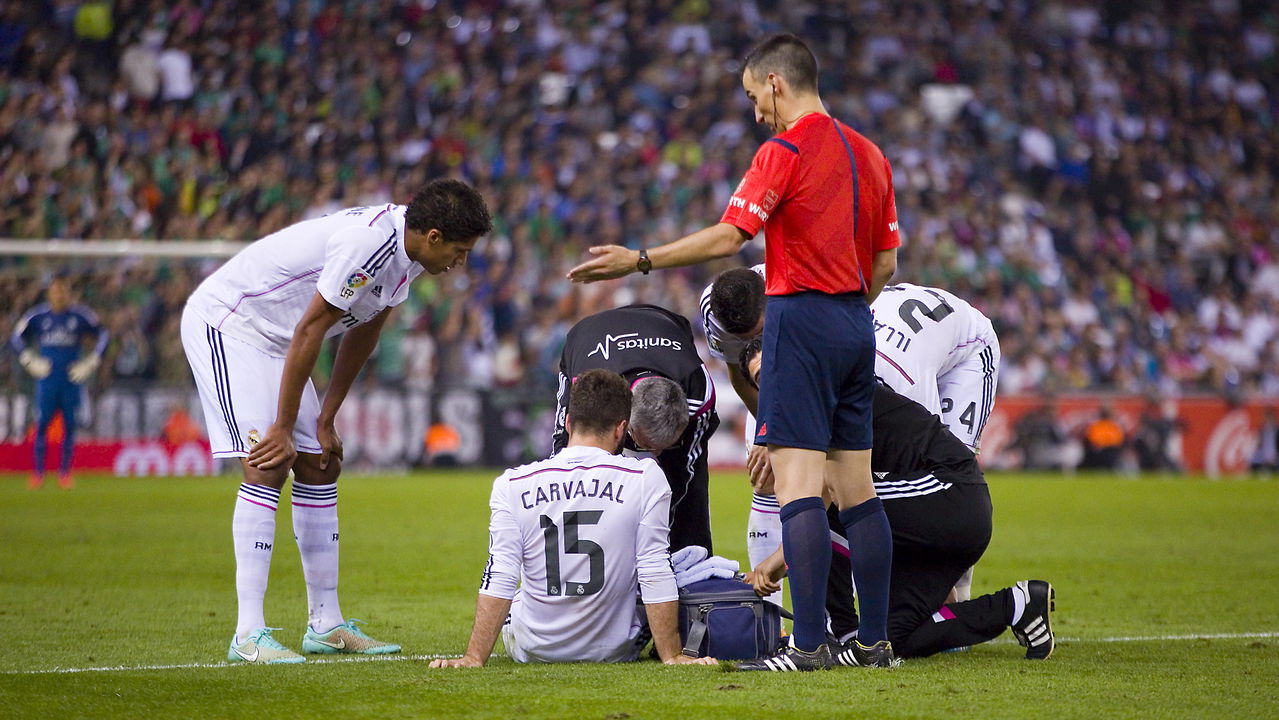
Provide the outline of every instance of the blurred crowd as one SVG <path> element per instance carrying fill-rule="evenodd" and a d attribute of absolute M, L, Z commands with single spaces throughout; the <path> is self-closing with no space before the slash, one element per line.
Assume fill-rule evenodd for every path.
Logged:
<path fill-rule="evenodd" d="M 823 96 L 833 113 L 881 145 L 893 165 L 903 240 L 897 279 L 947 287 L 990 315 L 1003 342 L 1002 392 L 1105 390 L 1173 394 L 1196 391 L 1279 395 L 1279 147 L 1276 142 L 1279 12 L 1259 0 L 1088 2 L 1080 0 L 821 1 L 815 0 L 389 0 L 371 1 L 55 0 L 0 4 L 0 236 L 15 238 L 254 239 L 292 222 L 348 206 L 402 200 L 429 177 L 457 176 L 475 184 L 491 202 L 497 229 L 474 255 L 469 273 L 422 281 L 384 339 L 373 370 L 379 379 L 410 384 L 551 389 L 566 328 L 585 314 L 627 302 L 651 300 L 694 316 L 698 293 L 714 271 L 762 257 L 760 239 L 730 262 L 583 287 L 562 280 L 591 244 L 659 244 L 716 221 L 767 129 L 756 125 L 739 83 L 739 61 L 752 42 L 774 30 L 800 33 L 818 52 Z M 99 310 L 114 335 L 105 373 L 115 379 L 186 381 L 176 325 L 185 296 L 215 262 L 115 260 L 73 264 L 84 301 Z M 53 261 L 0 257 L 0 296 L 9 319 L 32 303 Z M 15 369 L 5 362 L 0 381 L 12 388 Z"/>

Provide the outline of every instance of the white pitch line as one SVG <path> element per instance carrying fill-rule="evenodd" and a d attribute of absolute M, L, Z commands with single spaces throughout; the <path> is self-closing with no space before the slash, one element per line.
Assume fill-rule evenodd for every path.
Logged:
<path fill-rule="evenodd" d="M 1057 637 L 1057 643 L 1109 643 L 1175 641 L 1279 638 L 1279 631 L 1273 632 L 1206 634 L 1147 636 L 1124 636 L 1097 638 Z M 191 669 L 218 669 L 249 666 L 249 663 L 199 663 L 135 666 L 116 666 L 0 671 L 0 675 L 72 674 L 77 673 L 168 670 Z M 335 659 L 308 659 L 305 665 L 379 662 L 415 661 L 456 658 L 459 654 L 421 654 L 354 657 Z M 505 657 L 496 652 L 492 657 Z M 1010 644 L 1012 640 L 1001 641 Z"/>
<path fill-rule="evenodd" d="M 0 675 L 70 674 L 77 673 L 194 669 L 218 669 L 247 666 L 251 663 L 217 662 L 219 663 L 195 663 L 160 665 L 130 666 L 112 666 L 69 668 L 55 668 L 32 670 L 16 670 L 0 671 Z M 384 662 L 443 659 L 461 657 L 457 654 L 441 654 L 401 655 L 393 655 L 319 659 L 308 659 L 305 665 L 374 662 Z M 495 653 L 493 657 L 503 657 Z"/>

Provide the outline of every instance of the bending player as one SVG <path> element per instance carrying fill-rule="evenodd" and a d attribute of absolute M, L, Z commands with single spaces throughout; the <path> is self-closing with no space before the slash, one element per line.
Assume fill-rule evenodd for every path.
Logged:
<path fill-rule="evenodd" d="M 61 413 L 64 431 L 58 483 L 62 489 L 71 489 L 74 483 L 71 471 L 76 429 L 76 414 L 81 402 L 83 384 L 91 378 L 98 367 L 109 338 L 107 330 L 102 327 L 93 311 L 82 305 L 72 305 L 70 283 L 65 277 L 55 277 L 46 288 L 46 302 L 37 305 L 22 316 L 13 331 L 11 342 L 23 368 L 35 379 L 36 412 L 33 469 L 28 488 L 37 489 L 43 485 L 46 466 L 47 434 L 55 413 Z M 82 346 L 87 337 L 95 338 L 93 349 L 82 357 Z"/>
<path fill-rule="evenodd" d="M 549 459 L 510 469 L 495 480 L 491 497 L 490 549 L 477 600 L 475 621 L 466 652 L 461 658 L 432 661 L 431 667 L 481 667 L 488 661 L 500 631 L 508 654 L 518 662 L 623 662 L 637 659 L 642 647 L 640 630 L 645 610 L 659 656 L 665 664 L 714 664 L 715 659 L 684 657 L 677 626 L 678 594 L 667 547 L 671 490 L 654 460 L 615 456 L 626 436 L 632 401 L 627 381 L 614 372 L 594 369 L 583 372 L 571 386 L 565 423 L 568 437 L 565 449 Z M 642 612 L 636 604 L 637 592 L 644 602 Z"/>
<path fill-rule="evenodd" d="M 993 408 L 1001 356 L 999 343 L 990 320 L 966 301 L 942 289 L 902 283 L 886 286 L 871 308 L 876 336 L 875 374 L 884 384 L 939 416 L 951 432 L 977 453 L 981 434 Z M 750 268 L 736 268 L 723 272 L 703 291 L 700 307 L 710 353 L 727 363 L 731 382 L 753 416 L 758 392 L 742 375 L 737 361 L 747 342 L 761 334 L 766 301 L 763 264 Z M 757 493 L 753 500 L 748 533 L 748 549 L 752 566 L 771 553 L 780 537 L 776 498 Z M 766 455 L 756 446 L 751 449 L 748 462 L 754 484 L 771 474 Z M 966 600 L 970 596 L 972 569 L 957 583 L 955 599 Z"/>
<path fill-rule="evenodd" d="M 423 187 L 408 204 L 352 208 L 287 227 L 250 245 L 207 278 L 189 298 L 182 319 L 182 341 L 199 390 L 213 456 L 240 458 L 243 475 L 232 520 L 239 614 L 227 657 L 232 662 L 295 663 L 305 659 L 276 641 L 265 621 L 263 603 L 275 537 L 276 513 L 282 486 L 292 470 L 293 524 L 307 586 L 309 622 L 301 644 L 305 652 L 381 654 L 399 651 L 399 646 L 372 639 L 343 617 L 338 604 L 338 551 L 337 482 L 343 459 L 342 444 L 333 422 L 352 383 L 374 348 L 392 307 L 407 299 L 410 283 L 424 271 L 437 275 L 463 264 L 478 239 L 492 228 L 489 214 L 478 192 L 458 180 L 436 180 Z M 344 332 L 322 404 L 309 378 L 324 339 Z"/>
<path fill-rule="evenodd" d="M 653 452 L 673 492 L 670 541 L 671 551 L 698 544 L 713 553 L 708 494 L 709 473 L 707 451 L 710 438 L 719 425 L 713 382 L 696 350 L 689 320 L 654 305 L 632 305 L 597 313 L 578 322 L 567 335 L 561 359 L 553 450 L 559 452 L 569 438 L 564 422 L 572 380 L 588 369 L 607 369 L 622 375 L 631 385 L 633 400 L 626 449 Z"/>
<path fill-rule="evenodd" d="M 888 635 L 898 657 L 919 657 L 992 640 L 1009 627 L 1026 650 L 1027 659 L 1045 659 L 1053 652 L 1055 640 L 1050 624 L 1055 590 L 1043 580 L 1026 580 L 991 594 L 963 602 L 944 603 L 956 580 L 983 555 L 991 536 L 992 505 L 984 477 L 974 454 L 923 407 L 882 385 L 876 388 L 873 415 L 874 439 L 872 462 L 877 495 L 882 499 L 892 527 L 893 553 L 889 600 Z M 786 569 L 780 548 L 755 567 L 747 578 L 762 596 L 776 592 Z M 757 382 L 761 363 L 758 339 L 744 350 L 740 372 Z M 841 597 L 827 597 L 833 623 L 853 613 L 851 584 Z M 828 511 L 834 555 L 847 557 L 849 551 L 835 512 Z M 849 577 L 846 562 L 832 564 L 831 576 Z M 842 664 L 857 665 L 851 649 L 836 655 Z"/>

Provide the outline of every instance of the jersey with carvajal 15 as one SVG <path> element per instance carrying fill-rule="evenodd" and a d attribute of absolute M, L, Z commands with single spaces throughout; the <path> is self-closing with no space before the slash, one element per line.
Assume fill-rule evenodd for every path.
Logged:
<path fill-rule="evenodd" d="M 636 641 L 642 622 L 636 606 L 637 590 L 645 605 L 676 600 L 678 593 L 668 554 L 670 487 L 655 461 L 614 455 L 595 447 L 571 446 L 548 459 L 508 470 L 495 480 L 491 496 L 490 555 L 481 580 L 480 593 L 513 601 L 509 624 L 503 631 L 508 653 L 519 662 L 618 662 L 636 659 L 639 651 Z"/>

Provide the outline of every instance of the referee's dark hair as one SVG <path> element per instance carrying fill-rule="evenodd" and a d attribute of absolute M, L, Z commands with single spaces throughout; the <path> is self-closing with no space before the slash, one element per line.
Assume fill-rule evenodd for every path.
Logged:
<path fill-rule="evenodd" d="M 726 331 L 733 334 L 744 334 L 754 329 L 764 311 L 766 300 L 764 279 L 752 269 L 743 267 L 730 269 L 720 273 L 712 283 L 709 301 L 711 311 Z"/>
<path fill-rule="evenodd" d="M 405 223 L 408 229 L 424 233 L 432 229 L 439 231 L 445 241 L 464 242 L 488 234 L 492 228 L 491 216 L 481 195 L 471 186 L 461 181 L 452 179 L 437 179 L 426 184 L 414 196 L 407 207 Z"/>
<path fill-rule="evenodd" d="M 779 33 L 765 38 L 748 53 L 743 63 L 743 68 L 750 71 L 753 77 L 757 80 L 764 78 L 771 72 L 785 78 L 796 91 L 817 93 L 818 87 L 818 71 L 816 59 L 809 47 L 798 37 L 789 33 Z"/>
<path fill-rule="evenodd" d="M 571 422 L 571 434 L 580 432 L 597 435 L 609 435 L 619 423 L 630 418 L 632 397 L 628 383 L 619 374 L 601 369 L 592 369 L 584 372 L 574 380 L 570 394 L 567 414 Z"/>

